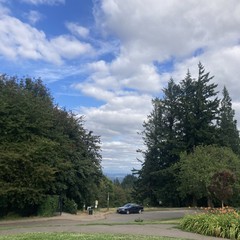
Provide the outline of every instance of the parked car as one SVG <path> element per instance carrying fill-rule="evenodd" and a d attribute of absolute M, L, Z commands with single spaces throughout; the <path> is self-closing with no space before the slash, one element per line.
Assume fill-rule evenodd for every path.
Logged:
<path fill-rule="evenodd" d="M 144 211 L 144 207 L 140 205 L 133 203 L 128 203 L 124 205 L 125 206 L 120 207 L 117 209 L 117 213 L 123 213 L 127 214 L 134 213 L 142 213 Z"/>

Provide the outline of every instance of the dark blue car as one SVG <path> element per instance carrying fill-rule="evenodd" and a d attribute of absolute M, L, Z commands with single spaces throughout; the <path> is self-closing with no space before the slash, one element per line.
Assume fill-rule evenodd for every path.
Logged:
<path fill-rule="evenodd" d="M 117 213 L 123 213 L 127 214 L 134 213 L 142 213 L 144 210 L 143 206 L 133 203 L 128 203 L 124 205 L 125 206 L 120 207 L 117 209 Z"/>

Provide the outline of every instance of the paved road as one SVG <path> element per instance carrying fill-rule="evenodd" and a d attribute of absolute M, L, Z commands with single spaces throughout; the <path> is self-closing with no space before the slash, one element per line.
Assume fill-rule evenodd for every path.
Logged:
<path fill-rule="evenodd" d="M 122 224 L 125 223 L 132 222 L 136 219 L 141 218 L 143 221 L 152 220 L 171 219 L 183 216 L 192 212 L 188 210 L 176 210 L 172 211 L 159 211 L 145 212 L 141 214 L 120 215 L 115 213 L 107 214 L 99 214 L 89 215 L 85 214 L 75 215 L 62 214 L 64 215 L 50 218 L 39 218 L 15 221 L 0 221 L 0 235 L 14 234 L 32 232 L 65 232 L 88 233 L 120 233 L 148 235 L 161 236 L 175 237 L 187 239 L 206 240 L 212 240 L 221 239 L 223 238 L 206 237 L 196 234 L 184 232 L 176 228 L 176 226 L 172 224 L 154 224 L 138 225 Z M 110 224 L 114 222 L 114 226 Z"/>
<path fill-rule="evenodd" d="M 191 210 L 172 210 L 170 211 L 146 211 L 141 214 L 128 214 L 130 215 L 124 214 L 119 214 L 115 213 L 108 215 L 106 219 L 100 220 L 99 221 L 101 222 L 112 223 L 110 222 L 115 223 L 134 222 L 136 219 L 140 219 L 144 221 L 152 221 L 169 219 L 173 219 L 180 218 L 187 214 L 191 214 L 195 212 Z"/>

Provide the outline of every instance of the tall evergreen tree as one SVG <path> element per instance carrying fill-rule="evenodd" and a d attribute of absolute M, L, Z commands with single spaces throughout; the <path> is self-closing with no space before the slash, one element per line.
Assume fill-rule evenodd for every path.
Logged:
<path fill-rule="evenodd" d="M 229 95 L 227 88 L 224 85 L 223 92 L 222 90 L 223 97 L 221 101 L 221 104 L 219 118 L 218 124 L 219 128 L 219 143 L 221 146 L 225 146 L 231 148 L 236 154 L 240 154 L 240 145 L 239 132 L 237 128 L 237 122 L 234 118 L 235 114 L 235 112 L 232 108 L 232 100 Z"/>
<path fill-rule="evenodd" d="M 198 66 L 199 71 L 197 80 L 193 79 L 188 71 L 185 79 L 180 83 L 181 89 L 181 95 L 179 99 L 179 103 L 180 115 L 179 113 L 180 130 L 183 143 L 184 147 L 187 152 L 191 152 L 194 147 L 202 144 L 207 145 L 216 143 L 216 127 L 215 123 L 218 115 L 219 100 L 217 97 L 216 84 L 209 82 L 214 78 L 209 76 L 211 73 L 205 73 L 205 69 L 200 62 Z"/>
<path fill-rule="evenodd" d="M 204 68 L 200 62 L 198 68 L 199 71 L 197 80 L 192 77 L 188 70 L 186 77 L 177 86 L 171 78 L 167 87 L 163 91 L 164 95 L 162 99 L 155 99 L 153 102 L 153 112 L 148 116 L 148 121 L 144 123 L 143 139 L 146 146 L 142 168 L 139 172 L 139 179 L 137 184 L 143 193 L 140 197 L 145 198 L 150 198 L 150 202 L 155 204 L 160 200 L 167 205 L 177 205 L 181 204 L 179 200 L 179 194 L 177 190 L 177 182 L 175 177 L 177 176 L 177 169 L 172 166 L 179 161 L 180 153 L 184 151 L 191 152 L 196 146 L 212 144 L 216 143 L 217 133 L 215 121 L 216 122 L 218 114 L 219 101 L 216 90 L 217 85 L 209 82 L 214 78 L 210 77 L 210 73 L 206 73 Z"/>
<path fill-rule="evenodd" d="M 171 79 L 168 84 L 167 88 L 163 90 L 165 95 L 163 99 L 161 100 L 157 98 L 153 101 L 153 111 L 148 117 L 148 121 L 144 123 L 143 139 L 147 149 L 144 153 L 144 162 L 140 171 L 138 186 L 142 186 L 142 191 L 147 199 L 148 197 L 148 202 L 154 205 L 159 204 L 159 200 L 166 205 L 174 205 L 178 200 L 174 191 L 177 188 L 172 186 L 175 185 L 173 172 L 171 167 L 178 159 L 178 155 L 181 147 L 178 141 L 177 142 L 178 136 L 176 133 L 177 119 L 177 104 L 180 91 L 179 86 L 174 83 L 173 79 Z"/>
<path fill-rule="evenodd" d="M 146 149 L 145 151 L 142 151 L 144 158 L 145 159 L 142 165 L 142 169 L 138 173 L 139 175 L 137 185 L 137 194 L 140 199 L 145 199 L 147 204 L 153 204 L 153 205 L 157 203 L 157 198 L 156 194 L 157 186 L 158 179 L 154 173 L 159 170 L 161 166 L 165 164 L 163 159 L 160 159 L 162 152 L 161 144 L 159 144 L 165 140 L 163 135 L 164 129 L 162 101 L 158 99 L 155 99 L 152 101 L 153 105 L 153 110 L 148 117 L 148 121 L 143 124 L 145 129 L 142 134 L 143 134 L 143 138 Z"/>

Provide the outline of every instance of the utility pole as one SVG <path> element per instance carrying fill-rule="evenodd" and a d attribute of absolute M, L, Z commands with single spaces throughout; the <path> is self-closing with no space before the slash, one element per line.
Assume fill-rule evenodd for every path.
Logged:
<path fill-rule="evenodd" d="M 109 193 L 108 191 L 107 200 L 107 210 L 109 210 Z"/>

